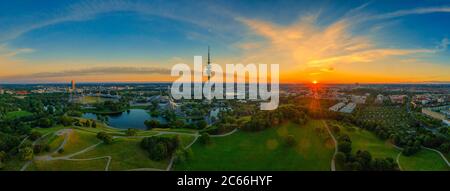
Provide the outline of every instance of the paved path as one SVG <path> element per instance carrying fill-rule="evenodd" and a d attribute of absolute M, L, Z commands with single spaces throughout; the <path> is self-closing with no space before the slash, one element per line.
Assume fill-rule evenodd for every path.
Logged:
<path fill-rule="evenodd" d="M 238 131 L 238 128 L 236 128 L 230 132 L 224 134 L 218 135 L 210 135 L 210 137 L 223 137 L 231 135 Z"/>
<path fill-rule="evenodd" d="M 438 150 L 426 147 L 422 147 L 428 150 L 430 150 L 438 153 L 446 163 L 450 168 L 450 164 L 446 157 L 439 151 Z"/>
<path fill-rule="evenodd" d="M 82 154 L 91 150 L 104 142 L 97 143 L 75 153 L 63 156 L 57 157 L 53 157 L 52 154 L 56 153 L 59 149 L 63 148 L 68 141 L 70 133 L 72 133 L 74 129 L 63 129 L 53 133 L 56 135 L 63 136 L 64 134 L 65 138 L 59 147 L 53 153 L 41 156 L 37 156 L 32 160 L 26 162 L 21 169 L 21 171 L 25 171 L 30 164 L 31 164 L 33 160 L 42 160 L 47 161 L 58 160 L 79 161 L 83 161 L 96 160 L 106 158 L 108 159 L 107 163 L 105 167 L 105 171 L 108 171 L 112 158 L 111 156 L 103 156 L 91 158 L 79 159 L 75 159 L 71 157 Z M 113 138 L 137 138 L 157 136 L 168 134 L 180 135 L 184 135 L 195 136 L 195 139 L 188 145 L 183 148 L 187 149 L 195 143 L 200 136 L 198 132 L 192 133 L 183 132 L 165 131 L 160 131 L 153 135 L 143 136 L 113 136 Z M 136 169 L 131 169 L 128 171 L 164 171 L 163 169 L 147 168 L 140 168 Z M 165 171 L 170 171 L 176 158 L 173 154 Z M 223 137 L 228 136 L 236 132 L 238 130 L 236 129 L 228 133 L 221 135 L 215 135 L 212 137 Z M 33 146 L 40 140 L 45 137 L 52 133 L 48 133 L 33 142 Z"/>
<path fill-rule="evenodd" d="M 333 140 L 334 141 L 335 149 L 331 163 L 331 171 L 336 171 L 335 162 L 335 157 L 338 151 L 338 143 L 328 126 L 324 120 L 322 120 L 322 122 L 326 128 L 329 134 Z"/>

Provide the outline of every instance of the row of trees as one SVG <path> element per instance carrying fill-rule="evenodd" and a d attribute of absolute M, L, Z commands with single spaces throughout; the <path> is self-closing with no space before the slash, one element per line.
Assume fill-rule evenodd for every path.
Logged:
<path fill-rule="evenodd" d="M 291 105 L 281 105 L 276 110 L 268 111 L 261 111 L 251 117 L 251 120 L 244 125 L 243 130 L 252 131 L 258 131 L 272 127 L 280 124 L 284 122 L 290 121 L 299 124 L 305 124 L 307 121 L 307 116 L 305 112 L 302 108 Z"/>
<path fill-rule="evenodd" d="M 369 152 L 364 150 L 358 150 L 354 155 L 352 152 L 352 143 L 349 136 L 345 134 L 343 134 L 338 137 L 338 148 L 339 152 L 336 155 L 336 163 L 344 168 L 344 170 L 365 171 L 397 171 L 398 167 L 397 163 L 390 157 L 384 158 L 373 158 Z"/>

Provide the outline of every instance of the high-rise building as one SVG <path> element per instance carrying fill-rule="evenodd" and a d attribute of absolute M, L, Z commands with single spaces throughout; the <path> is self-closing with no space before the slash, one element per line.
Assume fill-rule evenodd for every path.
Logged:
<path fill-rule="evenodd" d="M 71 80 L 71 89 L 74 90 L 76 89 L 75 81 L 73 80 Z"/>

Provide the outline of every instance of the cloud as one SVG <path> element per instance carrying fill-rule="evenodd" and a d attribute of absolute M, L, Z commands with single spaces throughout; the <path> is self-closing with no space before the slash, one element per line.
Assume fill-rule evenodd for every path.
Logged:
<path fill-rule="evenodd" d="M 450 46 L 450 42 L 448 38 L 443 38 L 436 48 L 438 51 L 443 51 L 447 50 L 448 46 L 449 44 Z"/>
<path fill-rule="evenodd" d="M 45 79 L 53 78 L 70 77 L 96 76 L 109 75 L 122 75 L 126 74 L 129 75 L 156 75 L 154 74 L 169 75 L 171 70 L 165 68 L 151 67 L 122 67 L 96 67 L 74 70 L 69 70 L 54 72 L 43 72 L 27 74 L 0 77 L 0 79 L 4 80 L 13 81 L 25 81 Z"/>
<path fill-rule="evenodd" d="M 18 54 L 27 53 L 33 52 L 35 50 L 28 48 L 24 48 L 14 49 L 10 48 L 5 44 L 0 44 L 0 56 L 7 57 L 12 57 L 18 55 Z"/>
<path fill-rule="evenodd" d="M 429 7 L 427 8 L 420 8 L 408 10 L 401 10 L 393 12 L 383 14 L 375 15 L 371 16 L 365 19 L 373 20 L 378 19 L 388 19 L 406 16 L 411 15 L 423 14 L 438 13 L 450 13 L 450 7 Z"/>
<path fill-rule="evenodd" d="M 94 19 L 99 15 L 112 12 L 133 12 L 145 16 L 156 16 L 188 23 L 211 30 L 217 31 L 221 31 L 222 33 L 213 33 L 224 38 L 228 35 L 221 35 L 226 31 L 237 31 L 233 24 L 218 24 L 217 19 L 224 23 L 235 22 L 233 18 L 229 16 L 230 13 L 223 11 L 212 5 L 198 2 L 194 3 L 191 1 L 181 1 L 174 3 L 170 2 L 158 3 L 151 3 L 144 1 L 135 1 L 125 0 L 121 1 L 115 0 L 107 0 L 103 1 L 97 0 L 91 0 L 89 1 L 83 1 L 79 3 L 72 4 L 65 8 L 57 10 L 49 10 L 47 14 L 33 15 L 33 19 L 29 21 L 28 16 L 17 20 L 23 22 L 19 23 L 15 23 L 11 26 L 4 26 L 0 25 L 3 28 L 0 34 L 0 42 L 14 39 L 28 32 L 41 28 L 66 22 L 76 22 Z M 205 18 L 204 15 L 210 15 Z"/>

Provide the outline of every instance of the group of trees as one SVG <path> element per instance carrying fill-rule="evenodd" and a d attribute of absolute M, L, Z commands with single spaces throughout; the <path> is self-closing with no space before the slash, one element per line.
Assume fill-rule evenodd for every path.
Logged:
<path fill-rule="evenodd" d="M 105 132 L 100 132 L 98 133 L 97 133 L 96 137 L 101 140 L 105 143 L 107 144 L 111 144 L 113 141 L 113 139 L 111 135 Z"/>
<path fill-rule="evenodd" d="M 180 145 L 180 141 L 178 136 L 170 137 L 152 136 L 154 137 L 147 137 L 142 140 L 140 146 L 149 153 L 149 158 L 153 160 L 160 161 L 166 159 L 171 156 L 177 150 Z"/>
<path fill-rule="evenodd" d="M 338 137 L 338 152 L 335 159 L 337 164 L 341 166 L 346 170 L 363 171 L 394 171 L 398 170 L 398 166 L 396 162 L 390 157 L 384 158 L 373 158 L 369 151 L 362 150 L 358 150 L 354 155 L 352 152 L 352 143 L 349 136 L 345 134 L 343 134 Z"/>
<path fill-rule="evenodd" d="M 183 120 L 182 119 L 178 119 L 170 121 L 167 123 L 161 123 L 159 120 L 155 119 L 149 119 L 151 120 L 146 120 L 144 123 L 148 129 L 159 128 L 181 128 L 194 129 L 198 129 L 200 130 L 206 128 L 207 124 L 205 120 L 200 120 L 195 122 L 187 123 Z"/>
<path fill-rule="evenodd" d="M 244 125 L 243 130 L 252 131 L 258 131 L 272 127 L 280 124 L 284 122 L 290 121 L 299 124 L 303 124 L 307 122 L 307 116 L 303 108 L 288 104 L 290 105 L 285 105 L 279 106 L 276 110 L 268 111 L 261 111 L 252 116 L 250 121 Z"/>

